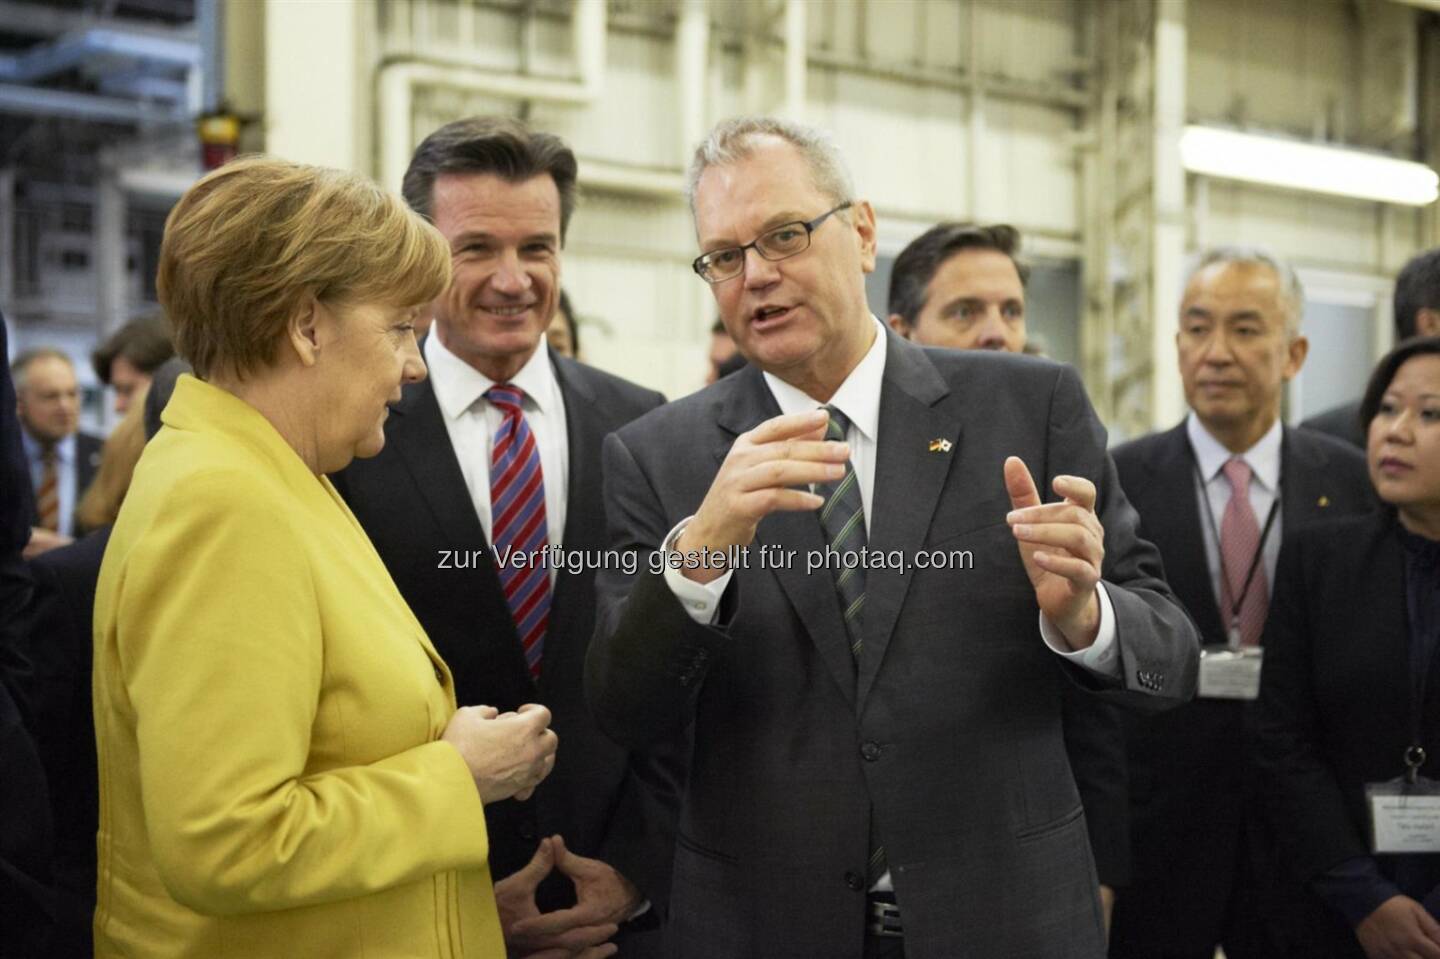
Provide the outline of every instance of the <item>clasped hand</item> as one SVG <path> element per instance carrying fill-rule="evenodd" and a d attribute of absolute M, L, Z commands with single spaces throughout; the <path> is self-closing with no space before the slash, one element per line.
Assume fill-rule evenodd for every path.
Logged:
<path fill-rule="evenodd" d="M 618 947 L 609 942 L 623 922 L 638 908 L 642 900 L 638 890 L 615 869 L 599 860 L 576 855 L 567 849 L 559 835 L 542 839 L 530 863 L 495 885 L 495 896 L 508 953 L 515 959 L 598 959 L 615 954 Z M 571 908 L 540 913 L 534 895 L 541 882 L 556 868 L 573 882 L 578 902 Z"/>

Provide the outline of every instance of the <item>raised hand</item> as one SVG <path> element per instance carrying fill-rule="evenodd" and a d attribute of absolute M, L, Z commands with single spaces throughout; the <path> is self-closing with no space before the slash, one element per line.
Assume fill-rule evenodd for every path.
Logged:
<path fill-rule="evenodd" d="M 834 482 L 844 476 L 844 464 L 849 454 L 848 444 L 823 440 L 829 416 L 824 410 L 775 417 L 736 438 L 697 513 L 674 546 L 681 552 L 704 549 L 723 552 L 735 547 L 749 547 L 759 522 L 772 512 L 819 509 L 824 497 L 794 487 Z M 686 569 L 685 577 L 700 582 L 715 580 L 725 572 L 724 568 Z"/>
<path fill-rule="evenodd" d="M 1004 478 L 1013 509 L 1007 516 L 1040 609 L 1075 651 L 1092 645 L 1099 629 L 1100 609 L 1097 593 L 1104 555 L 1104 530 L 1094 511 L 1096 492 L 1094 484 L 1080 477 L 1057 475 L 1052 487 L 1064 502 L 1043 504 L 1028 468 L 1018 457 L 1008 457 L 1004 464 Z"/>

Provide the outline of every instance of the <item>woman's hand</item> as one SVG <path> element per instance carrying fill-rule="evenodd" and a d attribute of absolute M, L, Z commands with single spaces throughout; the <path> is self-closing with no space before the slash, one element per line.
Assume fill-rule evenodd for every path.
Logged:
<path fill-rule="evenodd" d="M 559 738 L 549 727 L 551 715 L 547 707 L 528 703 L 515 712 L 502 714 L 490 706 L 461 707 L 447 725 L 441 738 L 457 749 L 469 768 L 483 802 L 490 803 L 512 798 L 523 801 L 531 797 L 535 788 L 553 768 Z"/>

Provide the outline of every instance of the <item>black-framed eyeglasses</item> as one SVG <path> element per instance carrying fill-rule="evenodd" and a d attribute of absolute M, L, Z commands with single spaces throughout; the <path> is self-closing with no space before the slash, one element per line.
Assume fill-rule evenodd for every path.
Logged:
<path fill-rule="evenodd" d="M 708 283 L 715 284 L 737 276 L 744 271 L 746 252 L 752 248 L 766 260 L 779 261 L 796 255 L 809 248 L 811 241 L 811 234 L 831 216 L 853 206 L 847 201 L 809 221 L 797 221 L 785 223 L 766 231 L 749 244 L 712 251 L 696 258 L 691 265 L 694 271 Z"/>

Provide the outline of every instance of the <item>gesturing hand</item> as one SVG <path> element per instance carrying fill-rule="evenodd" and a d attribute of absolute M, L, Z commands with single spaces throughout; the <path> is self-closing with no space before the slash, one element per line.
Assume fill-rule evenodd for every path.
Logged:
<path fill-rule="evenodd" d="M 558 838 L 542 838 L 531 861 L 524 868 L 495 884 L 495 897 L 508 954 L 526 959 L 598 959 L 616 954 L 617 947 L 608 942 L 618 931 L 618 923 L 594 918 L 599 911 L 596 907 L 585 908 L 584 901 L 569 909 L 540 914 L 535 901 L 535 890 L 556 865 L 557 849 L 568 855 Z"/>
<path fill-rule="evenodd" d="M 821 496 L 792 487 L 834 482 L 844 476 L 844 464 L 849 454 L 848 444 L 823 440 L 829 415 L 823 410 L 775 417 L 736 438 L 695 516 L 674 546 L 680 552 L 704 549 L 721 552 L 750 545 L 760 520 L 774 512 L 818 509 L 825 501 Z M 725 572 L 720 568 L 686 569 L 682 575 L 700 582 L 715 580 Z"/>
<path fill-rule="evenodd" d="M 1387 900 L 1356 926 L 1356 935 L 1368 959 L 1440 959 L 1440 926 L 1424 907 L 1409 897 L 1398 895 Z"/>
<path fill-rule="evenodd" d="M 1058 503 L 1043 504 L 1028 468 L 1018 457 L 1008 457 L 1004 464 L 1004 478 L 1013 509 L 1006 517 L 1018 544 L 1021 558 L 1042 612 L 1059 629 L 1073 650 L 1091 646 L 1098 632 L 1100 612 L 1097 591 L 1104 554 L 1104 530 L 1094 511 L 1096 492 L 1094 484 L 1081 477 L 1057 475 L 1052 487 L 1065 501 Z"/>

